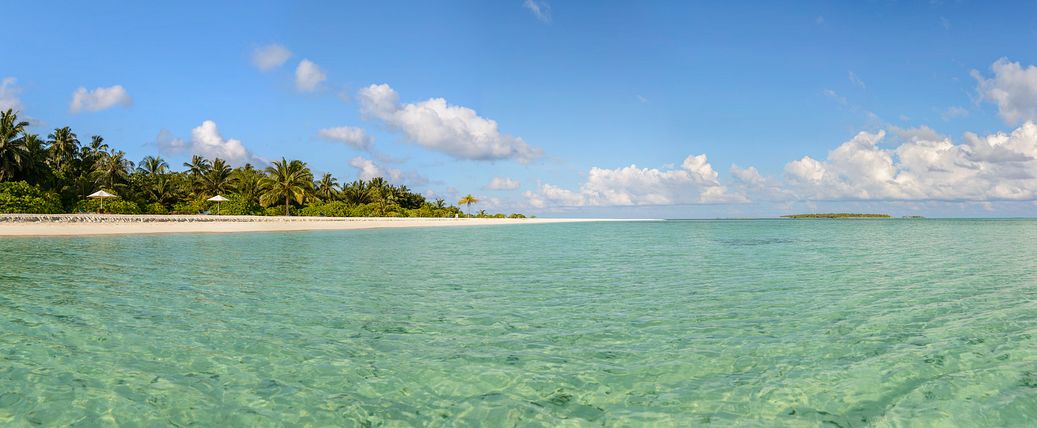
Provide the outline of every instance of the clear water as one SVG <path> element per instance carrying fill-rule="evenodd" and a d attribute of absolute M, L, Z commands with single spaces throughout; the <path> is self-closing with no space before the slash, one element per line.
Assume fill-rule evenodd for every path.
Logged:
<path fill-rule="evenodd" d="M 1037 220 L 863 220 L 821 221 L 759 220 L 573 224 L 338 232 L 0 239 L 0 425 L 121 425 L 508 426 L 760 425 L 765 426 L 1033 426 L 1037 421 Z"/>

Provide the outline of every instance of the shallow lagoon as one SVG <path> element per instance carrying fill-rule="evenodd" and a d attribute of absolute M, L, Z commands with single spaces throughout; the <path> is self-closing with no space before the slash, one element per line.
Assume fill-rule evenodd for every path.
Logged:
<path fill-rule="evenodd" d="M 933 425 L 1034 425 L 1037 411 L 1037 220 L 750 220 L 563 224 L 326 232 L 0 239 L 0 424 L 19 426 L 80 424 L 321 425 L 735 425 L 800 426 L 829 422 L 840 426 Z"/>

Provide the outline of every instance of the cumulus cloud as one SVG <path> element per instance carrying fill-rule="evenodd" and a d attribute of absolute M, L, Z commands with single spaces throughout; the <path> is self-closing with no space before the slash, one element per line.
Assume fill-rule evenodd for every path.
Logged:
<path fill-rule="evenodd" d="M 357 149 L 366 151 L 370 150 L 373 138 L 366 133 L 363 129 L 355 127 L 343 126 L 342 127 L 326 128 L 318 130 L 318 135 L 323 138 L 343 143 L 349 146 Z"/>
<path fill-rule="evenodd" d="M 542 22 L 547 23 L 551 22 L 551 7 L 546 1 L 530 0 L 524 0 L 523 7 L 530 11 L 536 18 Z"/>
<path fill-rule="evenodd" d="M 388 84 L 370 85 L 359 91 L 358 100 L 364 117 L 377 119 L 393 129 L 403 133 L 412 142 L 459 159 L 484 160 L 513 159 L 522 163 L 527 163 L 541 156 L 542 151 L 527 144 L 520 138 L 500 133 L 496 121 L 479 116 L 474 110 L 461 106 L 449 105 L 444 98 L 435 98 L 415 103 L 401 104 L 397 93 Z"/>
<path fill-rule="evenodd" d="M 357 178 L 363 180 L 370 180 L 374 178 L 380 177 L 395 184 L 403 184 L 413 186 L 418 186 L 428 184 L 428 179 L 414 171 L 403 171 L 399 169 L 391 168 L 387 168 L 361 156 L 357 156 L 350 160 L 349 165 L 357 169 Z"/>
<path fill-rule="evenodd" d="M 641 168 L 635 165 L 614 169 L 609 169 L 594 167 L 589 171 L 587 180 L 575 191 L 548 184 L 541 185 L 537 192 L 526 192 L 527 201 L 535 207 L 559 206 L 563 207 L 698 204 L 745 202 L 744 196 L 728 194 L 727 188 L 720 183 L 718 174 L 708 162 L 706 155 L 687 156 L 678 168 L 663 169 Z"/>
<path fill-rule="evenodd" d="M 12 109 L 16 111 L 19 111 L 23 108 L 19 97 L 20 89 L 16 84 L 17 80 L 13 77 L 5 77 L 0 82 L 0 110 L 5 111 L 8 109 Z"/>
<path fill-rule="evenodd" d="M 327 76 L 324 72 L 318 65 L 307 59 L 303 59 L 297 66 L 295 74 L 295 85 L 298 90 L 304 92 L 313 92 L 325 81 Z"/>
<path fill-rule="evenodd" d="M 254 158 L 239 139 L 224 139 L 220 133 L 215 122 L 211 120 L 206 120 L 199 126 L 192 130 L 192 143 L 191 148 L 194 154 L 200 154 L 210 158 L 219 158 L 224 159 L 233 164 L 237 164 L 246 162 Z"/>
<path fill-rule="evenodd" d="M 1027 122 L 1010 133 L 997 133 L 983 137 L 968 133 L 963 144 L 956 144 L 949 139 L 934 133 L 920 132 L 898 146 L 887 148 L 879 145 L 885 137 L 884 130 L 874 133 L 862 132 L 830 152 L 825 160 L 817 160 L 807 156 L 785 165 L 788 188 L 800 198 L 812 200 L 910 200 L 967 201 L 1034 200 L 1037 195 L 1037 126 L 1032 122 Z"/>
<path fill-rule="evenodd" d="M 202 124 L 192 129 L 190 142 L 175 137 L 168 130 L 162 130 L 155 141 L 161 151 L 171 154 L 187 153 L 193 155 L 201 155 L 207 158 L 221 158 L 236 166 L 248 162 L 264 162 L 249 151 L 239 139 L 226 139 L 221 135 L 215 122 L 211 120 L 205 120 Z"/>
<path fill-rule="evenodd" d="M 493 177 L 491 180 L 484 188 L 488 190 L 512 190 L 516 189 L 520 187 L 520 182 L 507 177 Z"/>
<path fill-rule="evenodd" d="M 271 45 L 262 46 L 254 49 L 251 57 L 253 65 L 262 71 L 268 71 L 283 65 L 293 54 L 290 50 L 279 44 L 269 44 Z"/>
<path fill-rule="evenodd" d="M 889 130 L 902 141 L 935 140 L 941 140 L 946 138 L 946 137 L 927 126 L 923 125 L 918 127 L 908 128 L 900 128 L 892 125 Z"/>
<path fill-rule="evenodd" d="M 132 105 L 132 100 L 128 93 L 122 85 L 115 85 L 110 87 L 99 87 L 92 90 L 88 90 L 84 87 L 80 87 L 74 92 L 69 107 L 69 111 L 73 113 L 77 113 L 83 110 L 93 112 L 108 109 L 117 105 L 128 106 Z"/>
<path fill-rule="evenodd" d="M 1037 67 L 1030 65 L 1024 68 L 1017 62 L 1011 62 L 1006 58 L 1001 58 L 993 63 L 990 67 L 994 74 L 993 78 L 987 79 L 978 70 L 972 70 L 971 75 L 977 80 L 977 91 L 981 100 L 992 102 L 998 106 L 999 114 L 1004 121 L 1011 124 L 1027 121 L 1037 120 Z"/>

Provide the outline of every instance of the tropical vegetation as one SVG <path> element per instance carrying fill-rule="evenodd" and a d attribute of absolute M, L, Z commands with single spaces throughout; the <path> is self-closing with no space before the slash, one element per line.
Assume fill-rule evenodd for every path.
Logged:
<path fill-rule="evenodd" d="M 168 161 L 159 156 L 146 156 L 137 163 L 131 162 L 123 151 L 114 149 L 100 136 L 91 136 L 85 145 L 70 127 L 55 128 L 45 139 L 29 131 L 29 122 L 19 118 L 16 112 L 10 109 L 0 112 L 0 213 L 47 213 L 94 212 L 100 210 L 100 202 L 86 197 L 100 189 L 119 196 L 104 202 L 105 212 L 124 214 L 180 214 L 215 213 L 214 204 L 206 200 L 218 194 L 227 197 L 220 210 L 223 215 L 377 216 L 398 217 L 453 217 L 472 216 L 442 199 L 429 200 L 405 186 L 393 184 L 382 178 L 341 182 L 331 174 L 322 174 L 317 180 L 307 164 L 300 160 L 279 159 L 262 166 L 247 164 L 234 168 L 226 160 L 195 155 L 178 171 L 172 169 Z M 469 207 L 479 201 L 468 194 L 460 203 Z M 474 217 L 506 217 L 480 211 Z M 522 214 L 512 214 L 507 217 L 522 218 Z"/>
<path fill-rule="evenodd" d="M 893 218 L 887 214 L 848 213 L 819 213 L 817 214 L 806 214 L 784 215 L 783 218 L 798 219 L 830 219 L 853 218 Z"/>

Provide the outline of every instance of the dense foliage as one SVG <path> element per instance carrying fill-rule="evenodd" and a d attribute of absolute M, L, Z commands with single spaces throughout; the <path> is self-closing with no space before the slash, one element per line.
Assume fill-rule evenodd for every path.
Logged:
<path fill-rule="evenodd" d="M 874 214 L 852 213 L 822 213 L 818 214 L 806 214 L 784 215 L 783 218 L 800 219 L 827 219 L 850 218 L 891 218 L 891 216 L 887 214 Z"/>
<path fill-rule="evenodd" d="M 261 215 L 439 217 L 467 216 L 457 206 L 449 205 L 442 199 L 431 201 L 402 185 L 394 185 L 381 178 L 354 181 L 342 184 L 329 173 L 316 179 L 307 164 L 298 160 L 280 159 L 261 169 L 249 164 L 235 168 L 222 159 L 208 159 L 197 155 L 183 165 L 183 171 L 175 171 L 159 156 L 147 156 L 136 164 L 127 159 L 124 152 L 113 149 L 99 136 L 93 136 L 85 145 L 69 127 L 57 128 L 44 139 L 28 131 L 28 122 L 19 120 L 15 112 L 9 109 L 0 113 L 0 213 L 17 213 L 97 212 L 101 201 L 88 199 L 88 195 L 102 189 L 119 197 L 104 201 L 105 212 L 128 214 L 178 214 L 217 213 L 216 204 L 206 199 L 221 194 L 230 200 L 218 206 L 221 215 Z M 458 203 L 469 207 L 479 201 L 468 195 Z M 481 211 L 475 217 L 506 217 Z M 522 214 L 511 214 L 511 218 L 522 218 Z"/>
<path fill-rule="evenodd" d="M 0 213 L 28 213 L 39 214 L 60 213 L 64 211 L 56 194 L 42 191 L 39 187 L 21 181 L 19 182 L 0 182 Z"/>

